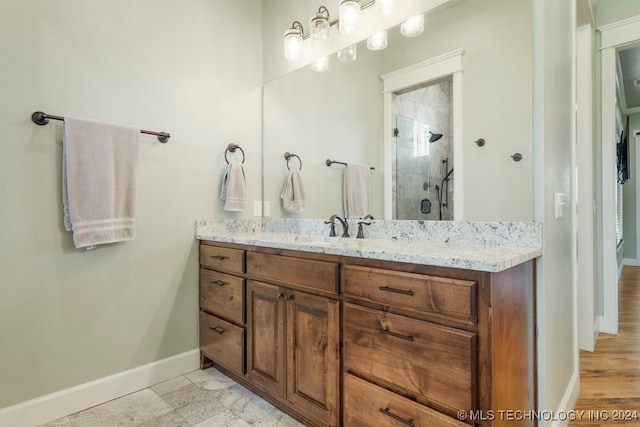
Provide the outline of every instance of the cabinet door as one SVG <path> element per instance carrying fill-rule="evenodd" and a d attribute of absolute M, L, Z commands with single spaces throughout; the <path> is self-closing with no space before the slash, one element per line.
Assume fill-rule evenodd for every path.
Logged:
<path fill-rule="evenodd" d="M 247 280 L 247 328 L 248 332 L 247 377 L 255 386 L 275 396 L 285 397 L 285 366 L 285 301 L 283 297 L 284 293 L 279 287 L 260 282 Z"/>
<path fill-rule="evenodd" d="M 339 305 L 337 301 L 304 293 L 287 290 L 285 296 L 287 303 L 287 399 L 301 412 L 318 425 L 334 426 L 338 423 L 339 381 Z"/>

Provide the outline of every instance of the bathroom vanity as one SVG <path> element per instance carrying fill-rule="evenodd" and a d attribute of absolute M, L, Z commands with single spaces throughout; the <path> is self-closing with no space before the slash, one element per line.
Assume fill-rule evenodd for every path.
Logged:
<path fill-rule="evenodd" d="M 536 425 L 531 421 L 516 422 L 506 415 L 536 409 L 536 380 L 534 259 L 540 255 L 540 248 L 469 244 L 455 242 L 342 239 L 272 233 L 196 232 L 200 242 L 200 344 L 203 368 L 212 365 L 309 426 L 461 426 Z M 457 258 L 446 255 L 447 250 L 461 255 Z"/>

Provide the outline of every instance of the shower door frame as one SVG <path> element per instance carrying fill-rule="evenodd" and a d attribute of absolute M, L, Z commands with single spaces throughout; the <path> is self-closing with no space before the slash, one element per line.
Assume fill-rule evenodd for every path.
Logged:
<path fill-rule="evenodd" d="M 393 157 L 392 153 L 393 133 L 393 127 L 392 94 L 400 90 L 423 84 L 450 76 L 452 77 L 452 97 L 451 102 L 453 129 L 453 163 L 456 170 L 456 177 L 453 181 L 455 202 L 453 212 L 453 219 L 457 221 L 463 220 L 463 181 L 462 128 L 462 61 L 463 49 L 459 49 L 440 56 L 391 72 L 381 76 L 383 83 L 384 120 L 383 126 L 384 136 L 384 209 L 385 219 L 393 219 L 392 204 L 392 169 Z"/>

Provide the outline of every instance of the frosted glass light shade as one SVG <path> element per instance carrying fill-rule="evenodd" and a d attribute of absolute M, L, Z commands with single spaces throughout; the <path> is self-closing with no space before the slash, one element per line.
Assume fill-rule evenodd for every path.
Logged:
<path fill-rule="evenodd" d="M 340 32 L 344 34 L 353 34 L 356 30 L 361 14 L 361 6 L 359 0 L 342 0 L 339 9 L 339 23 L 338 27 Z"/>
<path fill-rule="evenodd" d="M 326 57 L 321 57 L 312 62 L 311 67 L 312 70 L 318 72 L 323 72 L 328 71 L 329 67 L 329 58 L 325 56 Z"/>
<path fill-rule="evenodd" d="M 320 12 L 314 15 L 311 19 L 310 27 L 311 39 L 311 46 L 315 48 L 322 49 L 328 48 L 330 44 L 330 25 L 328 17 L 328 10 L 325 14 Z M 326 8 L 323 9 L 326 11 Z"/>
<path fill-rule="evenodd" d="M 387 31 L 382 31 L 373 34 L 367 38 L 367 48 L 374 51 L 381 50 L 387 47 Z"/>
<path fill-rule="evenodd" d="M 357 57 L 357 45 L 353 44 L 342 49 L 337 52 L 337 57 L 340 62 L 349 62 L 354 61 Z"/>
<path fill-rule="evenodd" d="M 378 14 L 385 17 L 392 15 L 396 11 L 397 1 L 395 0 L 376 0 L 376 9 Z"/>
<path fill-rule="evenodd" d="M 291 61 L 296 61 L 300 56 L 303 47 L 302 26 L 296 21 L 293 25 L 291 29 L 287 30 L 284 37 L 284 56 L 286 60 Z"/>
<path fill-rule="evenodd" d="M 420 14 L 410 18 L 401 24 L 401 35 L 408 37 L 414 37 L 420 35 L 424 30 L 424 15 Z"/>

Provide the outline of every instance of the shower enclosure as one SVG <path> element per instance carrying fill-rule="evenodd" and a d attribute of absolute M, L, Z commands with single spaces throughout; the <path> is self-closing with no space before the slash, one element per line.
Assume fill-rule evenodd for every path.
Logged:
<path fill-rule="evenodd" d="M 395 125 L 392 151 L 393 159 L 392 169 L 393 177 L 392 182 L 393 190 L 392 211 L 394 219 L 419 220 L 452 220 L 454 199 L 452 180 L 454 179 L 453 167 L 451 93 L 452 82 L 450 77 L 442 80 L 418 87 L 411 88 L 393 95 L 392 107 Z"/>

